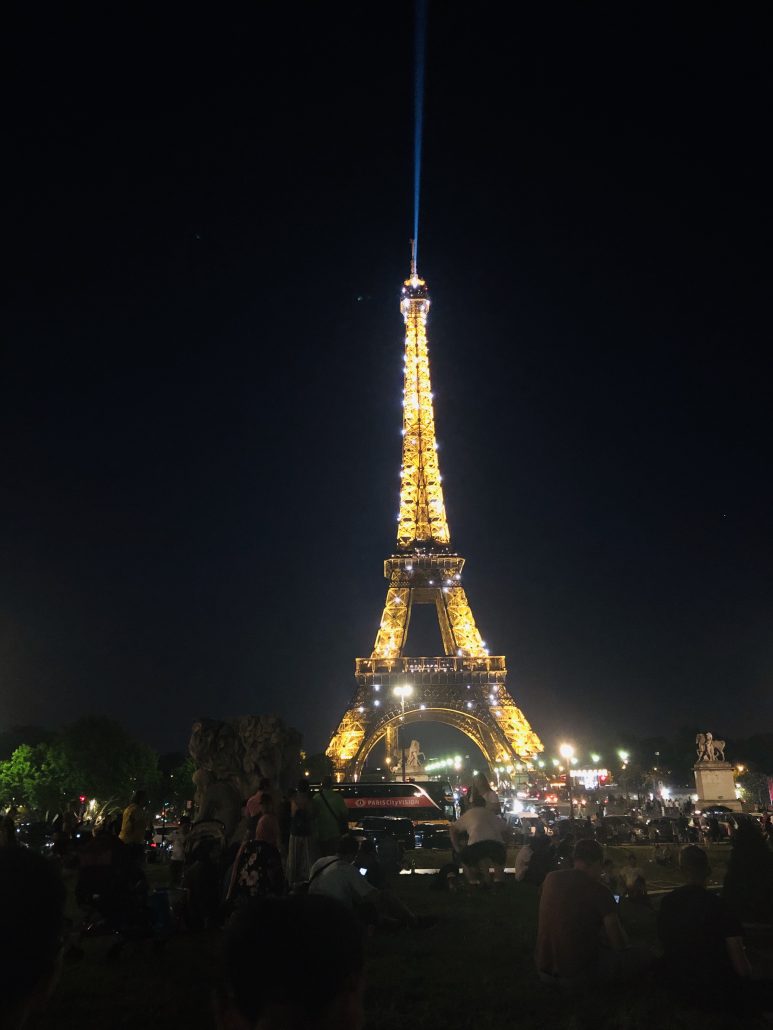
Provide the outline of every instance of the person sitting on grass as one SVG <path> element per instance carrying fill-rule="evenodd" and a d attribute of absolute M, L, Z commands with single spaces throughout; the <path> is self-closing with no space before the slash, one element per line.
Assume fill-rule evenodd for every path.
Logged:
<path fill-rule="evenodd" d="M 368 883 L 380 890 L 386 886 L 385 874 L 375 845 L 371 840 L 365 839 L 360 844 L 355 864 Z"/>
<path fill-rule="evenodd" d="M 612 859 L 606 859 L 603 863 L 603 868 L 600 882 L 604 884 L 611 891 L 614 896 L 619 896 L 621 892 L 619 879 Z"/>
<path fill-rule="evenodd" d="M 646 880 L 643 871 L 639 865 L 637 857 L 630 851 L 620 872 L 622 883 L 625 889 L 625 894 L 630 901 L 638 902 L 647 896 Z"/>
<path fill-rule="evenodd" d="M 24 847 L 0 848 L 0 910 L 6 946 L 0 968 L 0 1025 L 6 1030 L 17 1030 L 25 1025 L 29 1017 L 43 1006 L 50 994 L 58 976 L 64 928 L 65 889 L 56 866 Z"/>
<path fill-rule="evenodd" d="M 386 830 L 377 845 L 378 856 L 385 880 L 385 886 L 392 888 L 397 884 L 400 873 L 403 867 L 403 849 L 394 833 Z"/>
<path fill-rule="evenodd" d="M 688 989 L 691 1000 L 697 1005 L 704 1003 L 711 1008 L 721 1007 L 738 1012 L 773 1008 L 772 983 L 752 980 L 752 969 L 744 947 L 742 924 L 725 900 L 705 888 L 711 871 L 706 851 L 695 845 L 687 845 L 680 852 L 680 866 L 688 882 L 662 898 L 658 919 L 658 932 L 664 953 L 662 963 L 664 981 L 681 995 Z"/>
<path fill-rule="evenodd" d="M 543 834 L 535 834 L 528 843 L 521 847 L 516 857 L 515 872 L 515 879 L 520 882 L 524 882 L 537 886 L 541 885 L 549 871 L 554 868 L 555 858 L 552 846 L 548 838 Z"/>
<path fill-rule="evenodd" d="M 493 865 L 495 884 L 504 885 L 504 870 L 506 858 L 506 850 L 503 841 L 504 822 L 487 806 L 485 797 L 480 793 L 474 797 L 471 807 L 450 827 L 450 834 L 454 850 L 459 851 L 466 879 L 471 886 L 486 885 L 490 884 L 489 867 Z M 467 845 L 460 850 L 460 837 L 463 832 L 467 834 Z"/>
<path fill-rule="evenodd" d="M 731 850 L 721 895 L 741 919 L 749 922 L 773 924 L 773 855 L 759 826 L 750 821 L 743 821 L 734 832 L 731 843 Z"/>
<path fill-rule="evenodd" d="M 370 884 L 355 865 L 359 849 L 357 839 L 348 834 L 340 838 L 336 855 L 321 858 L 311 867 L 308 890 L 309 894 L 331 897 L 359 916 L 363 922 L 369 925 L 400 926 L 417 926 L 418 919 L 396 896 L 385 890 L 380 890 Z"/>
<path fill-rule="evenodd" d="M 610 890 L 600 882 L 603 869 L 603 849 L 597 841 L 583 838 L 574 846 L 574 867 L 550 872 L 544 882 L 539 906 L 536 957 L 537 970 L 542 981 L 571 989 L 594 983 L 612 982 L 632 978 L 651 963 L 653 957 L 647 949 L 630 947 L 618 916 L 617 905 Z"/>
<path fill-rule="evenodd" d="M 234 914 L 226 929 L 223 952 L 224 977 L 215 998 L 216 1024 L 218 1030 L 359 1030 L 363 1025 L 363 973 L 364 955 L 362 927 L 351 910 L 332 898 L 311 894 L 249 902 Z M 302 974 L 299 970 L 299 952 L 313 957 L 302 962 Z"/>

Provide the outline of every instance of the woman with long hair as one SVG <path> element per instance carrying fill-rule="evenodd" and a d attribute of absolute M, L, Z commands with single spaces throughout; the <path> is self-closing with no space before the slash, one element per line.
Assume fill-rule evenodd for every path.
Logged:
<path fill-rule="evenodd" d="M 488 810 L 493 812 L 498 815 L 501 814 L 501 810 L 499 800 L 497 795 L 484 774 L 480 772 L 476 772 L 473 777 L 470 804 L 474 801 L 475 797 L 482 797 Z"/>
<path fill-rule="evenodd" d="M 290 885 L 307 881 L 312 862 L 311 849 L 312 821 L 312 811 L 310 791 L 308 781 L 302 778 L 298 784 L 296 792 L 291 802 L 291 812 L 287 867 L 287 878 Z"/>

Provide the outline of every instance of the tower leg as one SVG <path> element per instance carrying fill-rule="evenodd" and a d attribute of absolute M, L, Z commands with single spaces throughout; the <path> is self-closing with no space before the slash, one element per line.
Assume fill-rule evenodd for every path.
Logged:
<path fill-rule="evenodd" d="M 390 763 L 391 768 L 394 769 L 395 763 L 400 761 L 400 757 L 398 749 L 398 735 L 399 731 L 397 725 L 391 725 L 387 727 L 384 739 L 386 760 Z"/>

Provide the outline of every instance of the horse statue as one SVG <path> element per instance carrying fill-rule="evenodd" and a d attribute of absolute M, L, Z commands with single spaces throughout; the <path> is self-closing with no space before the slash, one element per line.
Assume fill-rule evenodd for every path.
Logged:
<path fill-rule="evenodd" d="M 725 761 L 724 753 L 726 745 L 724 740 L 715 739 L 711 733 L 697 733 L 695 741 L 698 757 L 698 761 L 707 761 L 711 762 L 718 761 Z"/>
<path fill-rule="evenodd" d="M 420 743 L 416 740 L 412 740 L 407 752 L 406 771 L 418 772 L 422 772 L 424 767 L 424 754 L 420 749 Z"/>

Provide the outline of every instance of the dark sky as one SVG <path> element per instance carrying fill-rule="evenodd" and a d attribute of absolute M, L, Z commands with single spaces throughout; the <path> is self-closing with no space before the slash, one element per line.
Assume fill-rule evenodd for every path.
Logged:
<path fill-rule="evenodd" d="M 353 692 L 353 658 L 370 653 L 384 597 L 382 561 L 393 550 L 400 460 L 402 325 L 398 304 L 412 224 L 412 6 L 393 2 L 367 5 L 263 4 L 259 21 L 212 7 L 197 21 L 189 7 L 40 15 L 11 39 L 14 63 L 4 122 L 6 299 L 0 381 L 0 729 L 21 721 L 55 725 L 92 711 L 114 715 L 161 749 L 184 746 L 193 717 L 276 711 L 302 730 L 311 751 L 324 745 Z M 431 288 L 430 347 L 441 463 L 453 544 L 466 558 L 467 595 L 492 654 L 507 654 L 512 692 L 546 742 L 608 730 L 653 733 L 688 723 L 728 737 L 773 727 L 773 558 L 771 554 L 771 25 L 760 8 L 688 9 L 553 6 L 542 15 L 509 6 L 451 3 L 430 7 L 420 265 Z"/>

